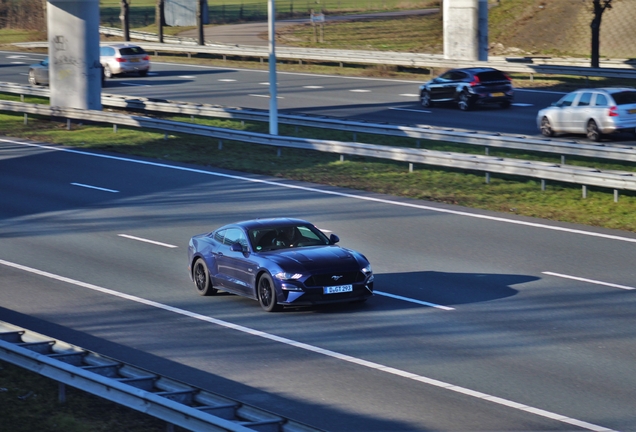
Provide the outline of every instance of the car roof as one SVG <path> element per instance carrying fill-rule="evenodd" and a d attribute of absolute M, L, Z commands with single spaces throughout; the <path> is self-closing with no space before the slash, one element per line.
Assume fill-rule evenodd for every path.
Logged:
<path fill-rule="evenodd" d="M 468 68 L 458 68 L 453 70 L 456 70 L 465 71 L 473 73 L 487 72 L 492 71 L 498 71 L 500 70 L 494 68 L 488 67 L 472 67 Z"/>
<path fill-rule="evenodd" d="M 108 44 L 103 44 L 100 46 L 104 46 L 116 48 L 136 47 L 140 47 L 139 45 L 128 43 L 106 43 Z"/>
<path fill-rule="evenodd" d="M 234 226 L 238 226 L 243 228 L 247 230 L 256 229 L 260 229 L 277 226 L 294 225 L 313 225 L 307 221 L 302 219 L 282 217 L 277 217 L 275 218 L 268 218 L 247 220 L 226 225 L 218 229 Z"/>
<path fill-rule="evenodd" d="M 636 89 L 635 88 L 627 87 L 602 87 L 598 88 L 590 88 L 578 89 L 572 92 L 596 91 L 604 91 L 611 94 L 620 92 L 629 91 L 636 91 Z"/>

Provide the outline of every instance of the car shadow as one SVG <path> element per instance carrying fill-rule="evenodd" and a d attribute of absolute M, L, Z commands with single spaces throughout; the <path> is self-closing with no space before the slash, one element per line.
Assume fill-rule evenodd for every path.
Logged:
<path fill-rule="evenodd" d="M 499 300 L 514 296 L 518 293 L 517 289 L 512 288 L 513 285 L 536 281 L 540 277 L 517 274 L 456 273 L 432 271 L 376 274 L 374 284 L 375 296 L 362 303 L 342 303 L 301 308 L 287 308 L 286 312 L 301 311 L 311 311 L 317 313 L 352 313 L 385 310 L 392 310 L 398 308 L 433 308 L 437 307 L 448 308 L 453 308 L 459 305 L 479 303 Z"/>

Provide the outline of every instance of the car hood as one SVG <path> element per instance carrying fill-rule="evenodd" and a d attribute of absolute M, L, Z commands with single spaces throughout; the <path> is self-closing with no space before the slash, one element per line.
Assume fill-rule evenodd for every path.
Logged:
<path fill-rule="evenodd" d="M 327 267 L 335 268 L 350 267 L 359 267 L 356 257 L 352 251 L 336 246 L 321 246 L 319 247 L 310 247 L 295 249 L 287 249 L 274 251 L 268 254 L 269 259 L 283 268 L 287 268 L 290 266 L 299 266 L 307 269 Z"/>

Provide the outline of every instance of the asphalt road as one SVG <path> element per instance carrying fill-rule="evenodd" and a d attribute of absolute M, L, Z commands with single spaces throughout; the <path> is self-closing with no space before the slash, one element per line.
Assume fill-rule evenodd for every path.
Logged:
<path fill-rule="evenodd" d="M 635 269 L 636 235 L 519 217 L 211 169 L 50 148 L 2 138 L 0 150 L 0 319 L 161 373 L 331 431 L 518 430 L 636 430 Z M 305 218 L 342 237 L 341 245 L 363 251 L 374 265 L 377 295 L 364 305 L 295 310 L 267 315 L 254 301 L 229 295 L 198 297 L 186 273 L 186 247 L 189 237 L 235 220 L 279 215 Z"/>

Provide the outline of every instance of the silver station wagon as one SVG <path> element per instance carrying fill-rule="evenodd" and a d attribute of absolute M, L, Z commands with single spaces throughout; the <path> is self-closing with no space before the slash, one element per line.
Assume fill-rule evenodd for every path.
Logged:
<path fill-rule="evenodd" d="M 550 106 L 539 111 L 537 117 L 537 125 L 543 135 L 550 137 L 562 133 L 586 134 L 591 141 L 600 141 L 604 135 L 623 132 L 636 133 L 636 88 L 597 88 L 595 89 L 582 89 L 571 92 Z"/>

